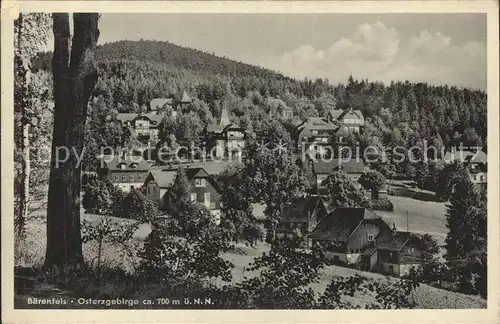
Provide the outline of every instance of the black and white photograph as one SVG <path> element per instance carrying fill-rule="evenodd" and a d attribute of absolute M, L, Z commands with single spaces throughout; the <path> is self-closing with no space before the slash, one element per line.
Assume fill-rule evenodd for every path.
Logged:
<path fill-rule="evenodd" d="M 1 108 L 12 112 L 13 138 L 10 149 L 13 163 L 8 184 L 3 177 L 2 190 L 13 190 L 13 206 L 2 217 L 12 219 L 13 309 L 177 310 L 373 310 L 446 309 L 487 310 L 489 301 L 499 297 L 489 278 L 496 272 L 488 251 L 497 259 L 498 247 L 488 246 L 489 216 L 498 219 L 498 210 L 491 211 L 491 185 L 498 195 L 498 180 L 488 173 L 498 169 L 498 129 L 490 130 L 489 60 L 487 11 L 427 13 L 327 12 L 323 13 L 239 12 L 76 12 L 20 11 L 12 20 L 13 104 Z"/>

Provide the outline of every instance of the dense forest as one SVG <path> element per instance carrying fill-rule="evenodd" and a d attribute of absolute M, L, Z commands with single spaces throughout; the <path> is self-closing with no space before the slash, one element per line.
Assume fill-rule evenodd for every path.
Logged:
<path fill-rule="evenodd" d="M 146 110 L 150 100 L 157 97 L 172 97 L 176 100 L 184 89 L 201 105 L 206 106 L 214 118 L 220 114 L 219 103 L 223 102 L 231 113 L 233 120 L 238 121 L 244 120 L 258 126 L 260 121 L 279 114 L 280 105 L 293 107 L 295 116 L 302 118 L 309 116 L 324 116 L 329 109 L 344 109 L 348 107 L 361 110 L 367 120 L 364 137 L 374 145 L 413 145 L 423 138 L 436 146 L 448 146 L 460 141 L 467 145 L 486 145 L 487 125 L 487 100 L 485 92 L 473 89 L 395 81 L 388 84 L 359 80 L 346 76 L 346 83 L 334 85 L 323 79 L 309 80 L 297 80 L 269 70 L 165 42 L 140 40 L 108 43 L 97 48 L 97 57 L 100 67 L 100 77 L 93 96 L 104 98 L 108 110 L 115 109 L 119 112 Z M 41 53 L 34 60 L 35 69 L 50 70 L 51 53 Z M 208 112 L 202 109 L 204 114 L 201 119 L 205 119 Z"/>

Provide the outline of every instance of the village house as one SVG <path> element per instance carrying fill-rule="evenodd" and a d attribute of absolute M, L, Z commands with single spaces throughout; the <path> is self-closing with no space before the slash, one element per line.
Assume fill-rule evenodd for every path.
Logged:
<path fill-rule="evenodd" d="M 337 152 L 333 152 L 332 141 L 334 137 L 337 146 L 342 147 L 347 145 L 346 138 L 353 133 L 359 133 L 365 122 L 363 114 L 358 110 L 348 109 L 346 110 L 330 110 L 325 117 L 309 117 L 304 121 L 297 124 L 297 132 L 298 136 L 297 141 L 302 150 L 309 154 L 313 154 L 318 157 L 323 156 L 326 158 L 335 157 Z"/>
<path fill-rule="evenodd" d="M 155 112 L 161 111 L 168 107 L 172 109 L 173 109 L 173 99 L 171 98 L 155 98 L 150 101 L 150 106 L 149 104 L 150 111 Z"/>
<path fill-rule="evenodd" d="M 366 171 L 366 167 L 363 160 L 355 158 L 348 161 L 344 161 L 340 159 L 331 159 L 330 161 L 314 160 L 308 156 L 306 164 L 307 167 L 313 176 L 316 184 L 317 194 L 322 195 L 326 195 L 328 193 L 325 181 L 330 174 L 335 171 L 344 171 L 351 180 L 357 182 L 361 176 Z"/>
<path fill-rule="evenodd" d="M 133 189 L 141 188 L 150 170 L 150 165 L 145 162 L 143 158 L 139 156 L 121 155 L 108 155 L 101 158 L 101 164 L 97 174 L 103 179 L 106 179 L 125 192 L 129 192 Z"/>
<path fill-rule="evenodd" d="M 154 146 L 158 140 L 158 126 L 162 119 L 162 115 L 158 115 L 155 113 L 138 114 L 134 113 L 120 113 L 115 116 L 117 121 L 121 122 L 122 126 L 131 128 L 132 136 L 142 143 L 146 145 Z"/>
<path fill-rule="evenodd" d="M 365 122 L 364 117 L 360 110 L 354 110 L 352 108 L 344 110 L 330 110 L 327 114 L 326 118 L 328 122 L 337 122 L 341 125 L 343 130 L 350 133 L 359 133 L 362 126 L 363 127 Z"/>
<path fill-rule="evenodd" d="M 205 140 L 207 147 L 207 153 L 211 154 L 211 157 L 215 159 L 221 159 L 240 160 L 242 156 L 242 152 L 245 144 L 245 140 L 247 133 L 245 129 L 235 124 L 230 122 L 228 113 L 225 107 L 221 109 L 221 115 L 217 124 L 208 124 L 205 129 Z"/>
<path fill-rule="evenodd" d="M 377 238 L 375 243 L 376 249 L 370 257 L 371 260 L 376 259 L 376 266 L 372 263 L 365 265 L 369 266 L 368 270 L 376 270 L 397 276 L 403 276 L 408 274 L 411 268 L 416 268 L 420 267 L 424 253 L 422 250 L 422 235 L 410 232 L 390 230 L 382 232 Z"/>
<path fill-rule="evenodd" d="M 322 219 L 310 234 L 310 238 L 313 244 L 319 244 L 325 248 L 325 258 L 339 264 L 351 265 L 361 263 L 363 252 L 367 249 L 375 246 L 375 241 L 379 234 L 390 229 L 388 225 L 377 215 L 365 208 L 337 207 Z"/>
<path fill-rule="evenodd" d="M 187 168 L 186 175 L 189 183 L 190 197 L 191 201 L 199 203 L 205 206 L 214 217 L 216 223 L 220 223 L 221 211 L 221 189 L 214 179 L 202 168 Z M 163 206 L 165 199 L 165 195 L 173 185 L 177 176 L 178 170 L 157 170 L 149 173 L 143 183 L 146 196 L 151 200 L 156 201 Z"/>
<path fill-rule="evenodd" d="M 328 206 L 322 198 L 318 196 L 306 197 L 294 198 L 283 206 L 281 213 L 280 221 L 277 232 L 277 237 L 285 237 L 292 234 L 297 230 L 304 236 L 308 236 L 317 225 L 329 212 Z M 312 243 L 309 239 L 308 247 L 312 247 Z"/>
<path fill-rule="evenodd" d="M 487 155 L 484 151 L 479 151 L 475 148 L 470 148 L 466 147 L 459 150 L 453 149 L 447 152 L 443 158 L 444 163 L 451 163 L 455 161 L 459 161 L 463 163 L 469 173 L 470 178 L 473 183 L 484 186 L 487 184 Z"/>

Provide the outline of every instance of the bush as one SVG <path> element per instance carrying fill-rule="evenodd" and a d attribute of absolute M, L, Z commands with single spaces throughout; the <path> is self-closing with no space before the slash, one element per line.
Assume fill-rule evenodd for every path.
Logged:
<path fill-rule="evenodd" d="M 140 190 L 135 189 L 131 191 L 128 195 L 124 197 L 120 205 L 114 209 L 114 215 L 117 217 L 132 219 L 145 222 L 150 222 L 154 220 L 159 214 L 158 205 L 144 196 Z"/>
<path fill-rule="evenodd" d="M 84 212 L 102 215 L 112 215 L 116 208 L 117 204 L 121 204 L 122 199 L 124 195 L 120 189 L 116 187 L 109 181 L 100 179 L 94 176 L 88 176 L 86 183 L 83 187 L 84 195 L 83 193 L 82 205 L 85 210 Z"/>
<path fill-rule="evenodd" d="M 385 199 L 370 200 L 370 208 L 374 210 L 387 211 L 391 211 L 391 213 L 394 209 L 394 207 L 392 203 L 389 199 L 385 198 Z"/>

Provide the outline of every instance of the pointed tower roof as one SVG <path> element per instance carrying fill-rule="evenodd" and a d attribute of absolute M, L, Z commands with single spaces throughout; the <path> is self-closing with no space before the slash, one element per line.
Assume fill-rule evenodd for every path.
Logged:
<path fill-rule="evenodd" d="M 182 97 L 180 101 L 182 103 L 191 103 L 192 101 L 192 100 L 189 96 L 185 90 L 184 90 L 182 94 Z"/>
<path fill-rule="evenodd" d="M 220 125 L 224 127 L 230 124 L 230 122 L 228 112 L 225 106 L 223 106 L 221 110 L 221 114 L 219 122 L 219 126 Z"/>

